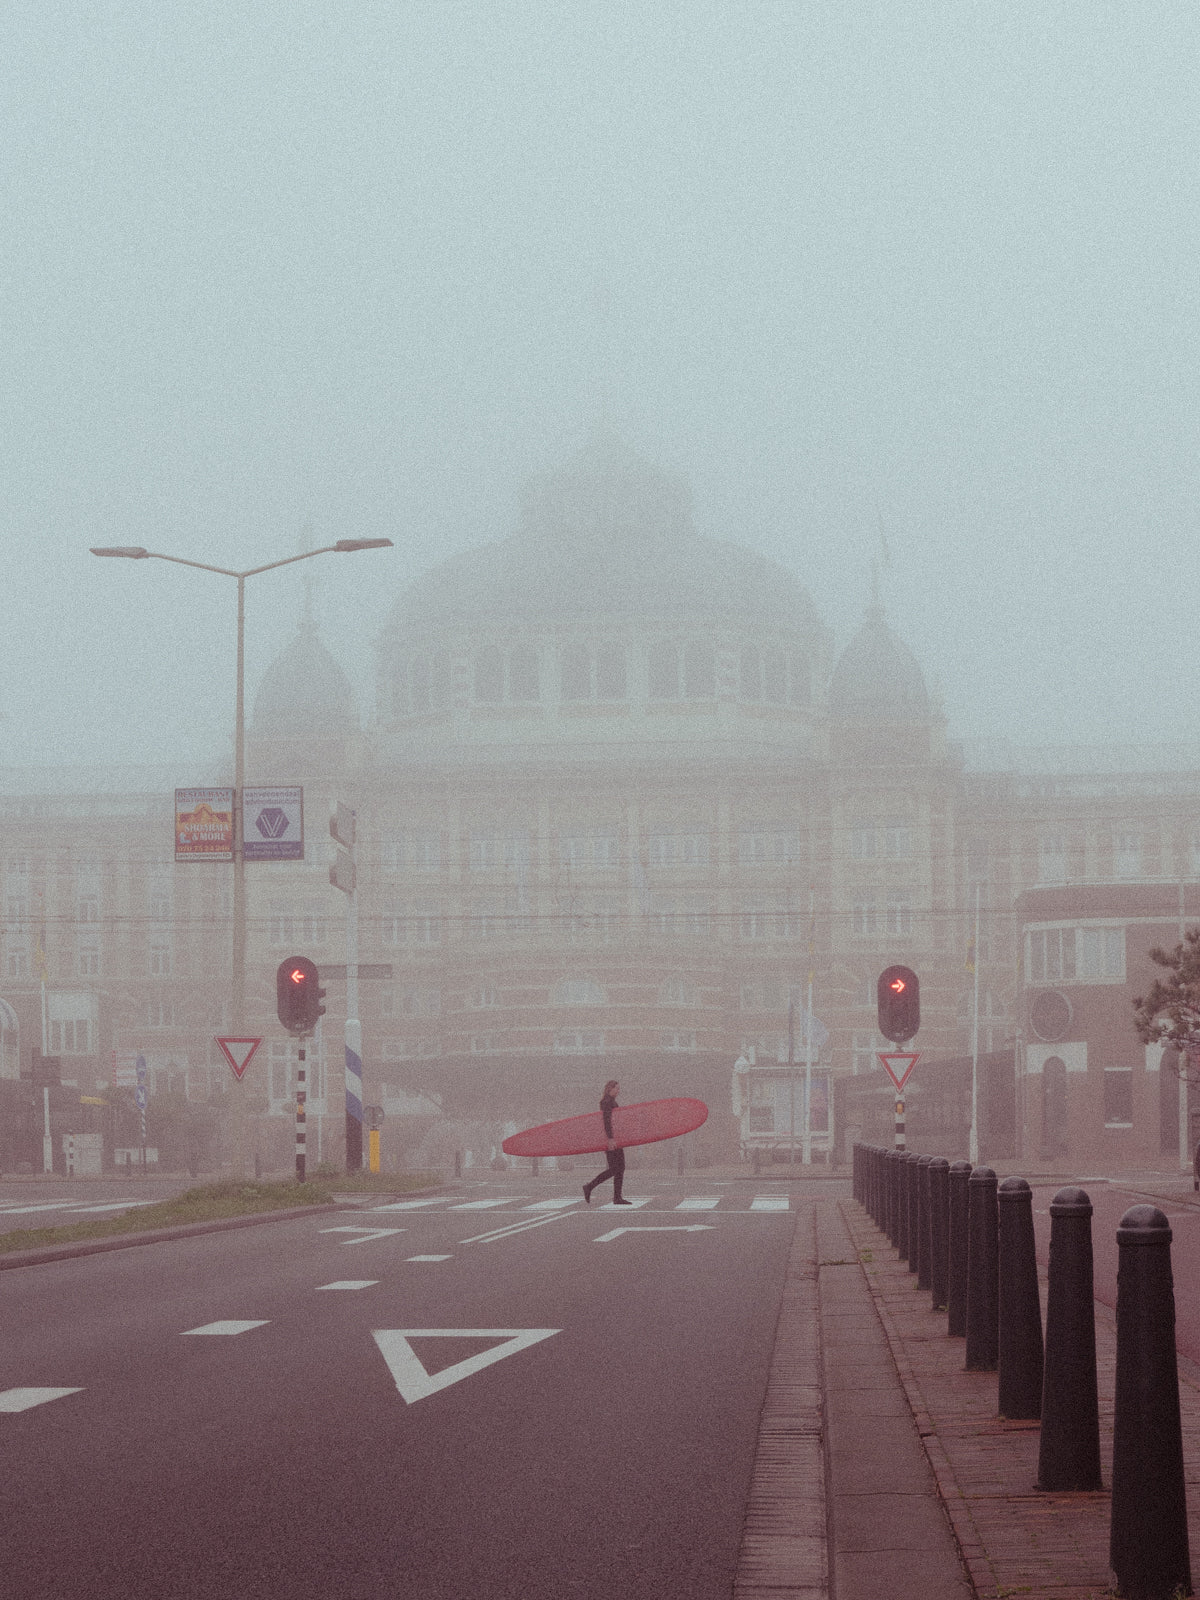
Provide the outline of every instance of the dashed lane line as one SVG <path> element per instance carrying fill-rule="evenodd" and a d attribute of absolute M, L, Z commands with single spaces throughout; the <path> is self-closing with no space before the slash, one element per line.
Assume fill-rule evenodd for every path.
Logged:
<path fill-rule="evenodd" d="M 266 1325 L 270 1319 L 258 1320 L 219 1320 L 185 1331 L 182 1336 L 206 1335 L 221 1336 L 236 1336 Z"/>

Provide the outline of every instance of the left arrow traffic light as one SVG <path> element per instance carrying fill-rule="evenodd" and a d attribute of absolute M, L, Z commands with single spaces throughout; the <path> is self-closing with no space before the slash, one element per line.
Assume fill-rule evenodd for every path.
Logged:
<path fill-rule="evenodd" d="M 293 957 L 281 962 L 277 970 L 277 1010 L 280 1023 L 289 1031 L 296 1034 L 310 1033 L 315 1027 L 318 1019 L 326 1011 L 323 1002 L 326 991 L 319 984 L 318 967 L 307 957 Z"/>

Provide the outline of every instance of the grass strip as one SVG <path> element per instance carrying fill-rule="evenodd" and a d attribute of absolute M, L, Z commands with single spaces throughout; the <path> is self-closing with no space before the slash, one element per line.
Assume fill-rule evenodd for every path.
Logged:
<path fill-rule="evenodd" d="M 430 1174 L 393 1175 L 380 1184 L 383 1174 L 357 1174 L 353 1176 L 325 1174 L 309 1182 L 230 1179 L 192 1188 L 174 1197 L 103 1218 L 57 1226 L 15 1229 L 0 1236 L 0 1254 L 196 1223 L 228 1219 L 309 1205 L 328 1204 L 335 1193 L 374 1192 L 402 1193 L 428 1187 L 433 1180 Z"/>

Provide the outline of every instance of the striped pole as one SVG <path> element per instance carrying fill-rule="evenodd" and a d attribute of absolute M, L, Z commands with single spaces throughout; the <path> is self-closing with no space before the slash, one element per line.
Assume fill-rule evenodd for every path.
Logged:
<path fill-rule="evenodd" d="M 905 1103 L 903 1097 L 898 1096 L 895 1105 L 895 1125 L 894 1148 L 899 1151 L 906 1150 L 905 1137 Z"/>
<path fill-rule="evenodd" d="M 299 1060 L 297 1081 L 295 1151 L 296 1173 L 296 1182 L 303 1184 L 306 1179 L 306 1055 L 304 1042 L 302 1037 L 299 1047 Z"/>

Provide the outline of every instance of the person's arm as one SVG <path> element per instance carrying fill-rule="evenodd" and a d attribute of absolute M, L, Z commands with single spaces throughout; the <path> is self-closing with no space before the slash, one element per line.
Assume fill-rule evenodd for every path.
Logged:
<path fill-rule="evenodd" d="M 606 1149 L 610 1151 L 615 1148 L 612 1120 L 612 1115 L 615 1103 L 612 1099 L 606 1096 L 601 1100 L 601 1108 L 606 1138 Z"/>

